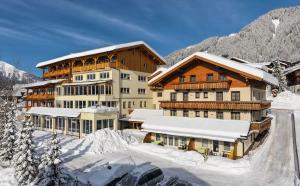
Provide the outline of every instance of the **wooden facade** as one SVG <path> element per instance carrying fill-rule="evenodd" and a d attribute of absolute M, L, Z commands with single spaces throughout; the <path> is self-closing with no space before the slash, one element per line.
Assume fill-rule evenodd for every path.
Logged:
<path fill-rule="evenodd" d="M 271 103 L 266 101 L 161 101 L 160 103 L 160 107 L 164 109 L 192 109 L 213 110 L 231 110 L 250 111 L 261 110 L 269 108 L 271 105 Z"/>
<path fill-rule="evenodd" d="M 250 131 L 255 131 L 259 133 L 262 133 L 270 128 L 271 124 L 271 122 L 272 118 L 268 117 L 266 117 L 263 121 L 259 122 L 251 122 L 250 129 Z"/>
<path fill-rule="evenodd" d="M 174 84 L 173 87 L 174 90 L 216 90 L 214 89 L 223 90 L 227 90 L 230 88 L 231 80 L 215 80 L 213 81 L 202 81 L 194 82 L 182 83 Z"/>

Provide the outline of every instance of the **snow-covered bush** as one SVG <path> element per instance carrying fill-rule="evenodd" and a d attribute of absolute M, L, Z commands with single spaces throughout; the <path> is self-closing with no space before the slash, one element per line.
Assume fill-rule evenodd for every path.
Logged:
<path fill-rule="evenodd" d="M 35 181 L 33 182 L 37 185 L 42 186 L 58 186 L 66 183 L 68 178 L 68 176 L 67 175 L 63 173 L 63 169 L 61 165 L 62 162 L 60 158 L 61 153 L 60 148 L 59 141 L 56 133 L 53 133 L 52 138 L 48 145 L 45 153 L 42 157 L 42 161 L 40 165 L 39 166 L 39 174 Z"/>
<path fill-rule="evenodd" d="M 15 142 L 17 137 L 16 134 L 17 133 L 16 126 L 16 119 L 15 114 L 16 106 L 11 101 L 8 105 L 8 113 L 7 111 L 4 115 L 4 121 L 7 120 L 4 126 L 4 131 L 1 142 L 1 146 L 0 157 L 2 161 L 6 161 L 10 162 L 12 160 L 15 153 Z"/>
<path fill-rule="evenodd" d="M 27 121 L 26 123 L 23 123 L 23 126 L 19 134 L 19 137 L 16 143 L 17 143 L 16 153 L 14 157 L 15 177 L 19 184 L 22 185 L 29 185 L 35 178 L 37 174 L 38 170 L 37 171 L 38 159 L 35 150 L 35 146 L 32 135 L 33 131 L 32 123 Z"/>

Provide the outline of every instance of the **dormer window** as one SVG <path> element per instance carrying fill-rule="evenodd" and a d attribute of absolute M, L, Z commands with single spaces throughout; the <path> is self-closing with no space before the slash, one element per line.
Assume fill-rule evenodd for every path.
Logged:
<path fill-rule="evenodd" d="M 185 77 L 184 76 L 180 76 L 179 78 L 179 82 L 182 83 L 186 82 L 185 81 Z"/>
<path fill-rule="evenodd" d="M 211 73 L 209 74 L 207 74 L 207 81 L 212 81 L 213 79 L 213 74 Z"/>

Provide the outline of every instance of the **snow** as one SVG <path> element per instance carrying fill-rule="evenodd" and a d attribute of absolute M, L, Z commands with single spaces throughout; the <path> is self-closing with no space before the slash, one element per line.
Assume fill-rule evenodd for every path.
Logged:
<path fill-rule="evenodd" d="M 147 44 L 145 42 L 141 41 L 135 41 L 137 42 L 132 42 L 105 47 L 92 50 L 76 53 L 71 53 L 71 54 L 60 57 L 46 61 L 38 63 L 36 66 L 37 68 L 45 66 L 51 64 L 61 61 L 74 58 L 86 56 L 91 55 L 98 54 L 106 52 L 109 52 L 120 49 L 130 47 L 141 45 L 145 46 L 147 48 L 152 52 L 164 62 L 166 63 L 166 60 L 161 56 L 153 49 Z"/>
<path fill-rule="evenodd" d="M 151 84 L 155 82 L 155 81 L 164 76 L 165 76 L 174 69 L 184 64 L 192 58 L 196 57 L 205 59 L 221 65 L 225 66 L 229 69 L 234 69 L 239 71 L 261 79 L 266 82 L 273 85 L 278 85 L 278 80 L 272 75 L 264 71 L 254 67 L 244 64 L 228 59 L 223 57 L 208 53 L 202 52 L 197 52 L 182 60 L 171 67 L 166 71 L 160 74 L 152 79 L 147 83 Z"/>
<path fill-rule="evenodd" d="M 59 83 L 65 80 L 66 79 L 55 79 L 55 80 L 39 81 L 37 82 L 24 85 L 23 88 L 28 88 L 33 87 L 44 86 L 50 84 L 54 84 Z"/>
<path fill-rule="evenodd" d="M 277 95 L 278 96 L 274 98 L 272 104 L 271 102 L 271 107 L 277 109 L 284 109 L 295 110 L 300 109 L 300 95 L 296 94 L 293 93 L 289 91 L 285 91 Z"/>
<path fill-rule="evenodd" d="M 99 106 L 91 106 L 93 107 L 89 107 L 81 109 L 80 112 L 95 113 L 104 113 L 113 112 L 117 112 L 119 111 L 118 108 L 113 107 Z"/>
<path fill-rule="evenodd" d="M 129 120 L 134 121 L 143 121 L 142 127 L 142 131 L 160 133 L 172 135 L 191 137 L 211 139 L 225 141 L 233 142 L 237 139 L 247 136 L 249 131 L 250 123 L 249 121 L 231 120 L 225 120 L 205 118 L 195 118 L 181 117 L 163 116 L 163 110 L 141 109 L 135 109 L 130 115 Z"/>
<path fill-rule="evenodd" d="M 0 168 L 0 185 L 3 186 L 13 186 L 18 185 L 18 184 L 14 177 L 14 169 L 12 168 L 1 168 L 1 165 Z"/>
<path fill-rule="evenodd" d="M 81 109 L 75 109 L 65 108 L 61 108 L 43 107 L 32 107 L 25 113 L 29 114 L 46 115 L 56 117 L 74 117 L 74 118 L 79 116 L 81 111 Z"/>
<path fill-rule="evenodd" d="M 297 65 L 284 69 L 283 74 L 286 75 L 291 73 L 295 71 L 300 69 L 300 64 L 297 64 Z"/>
<path fill-rule="evenodd" d="M 7 63 L 3 61 L 0 61 L 0 74 L 1 74 L 6 77 L 13 78 L 11 77 L 16 77 L 21 81 L 23 79 L 24 75 L 26 72 L 18 69 L 14 67 L 14 66 Z"/>
<path fill-rule="evenodd" d="M 280 20 L 278 19 L 272 19 L 272 23 L 273 23 L 275 27 L 275 31 L 273 35 L 273 39 L 276 35 L 277 27 L 279 26 L 280 22 Z"/>
<path fill-rule="evenodd" d="M 229 34 L 229 37 L 232 37 L 236 35 L 238 33 L 233 33 Z"/>

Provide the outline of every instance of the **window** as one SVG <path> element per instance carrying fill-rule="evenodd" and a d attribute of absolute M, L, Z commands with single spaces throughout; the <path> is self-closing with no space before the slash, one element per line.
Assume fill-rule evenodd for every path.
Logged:
<path fill-rule="evenodd" d="M 231 94 L 231 101 L 240 101 L 240 91 L 232 91 Z"/>
<path fill-rule="evenodd" d="M 146 90 L 144 89 L 138 88 L 138 94 L 146 94 Z"/>
<path fill-rule="evenodd" d="M 156 133 L 156 141 L 160 141 L 161 140 L 160 136 L 161 135 Z"/>
<path fill-rule="evenodd" d="M 185 77 L 184 76 L 180 76 L 179 78 L 179 82 L 182 83 L 186 82 L 185 81 Z"/>
<path fill-rule="evenodd" d="M 148 102 L 144 101 L 144 107 L 147 107 L 147 103 Z"/>
<path fill-rule="evenodd" d="M 130 93 L 130 89 L 128 88 L 121 88 L 120 91 L 122 94 L 129 94 Z"/>
<path fill-rule="evenodd" d="M 87 80 L 94 80 L 95 78 L 95 74 L 87 74 Z"/>
<path fill-rule="evenodd" d="M 79 133 L 80 127 L 80 121 L 77 119 L 69 119 L 68 131 L 70 132 Z"/>
<path fill-rule="evenodd" d="M 200 98 L 200 92 L 195 92 L 195 98 Z"/>
<path fill-rule="evenodd" d="M 83 131 L 85 134 L 89 134 L 92 133 L 92 120 L 83 120 Z"/>
<path fill-rule="evenodd" d="M 208 146 L 208 139 L 202 139 L 202 147 L 203 147 L 207 148 Z"/>
<path fill-rule="evenodd" d="M 88 101 L 88 107 L 94 106 L 97 105 L 98 101 Z"/>
<path fill-rule="evenodd" d="M 183 110 L 183 117 L 189 117 L 189 111 L 187 110 Z"/>
<path fill-rule="evenodd" d="M 176 93 L 171 93 L 170 96 L 170 100 L 172 101 L 176 101 L 176 96 L 177 98 Z"/>
<path fill-rule="evenodd" d="M 223 101 L 223 92 L 216 92 L 216 101 Z"/>
<path fill-rule="evenodd" d="M 179 142 L 178 144 L 179 139 L 176 135 L 175 138 L 175 146 L 178 146 Z"/>
<path fill-rule="evenodd" d="M 208 98 L 208 92 L 204 92 L 203 96 L 204 98 Z"/>
<path fill-rule="evenodd" d="M 181 145 L 186 145 L 186 137 L 182 137 L 181 140 Z"/>
<path fill-rule="evenodd" d="M 165 134 L 163 137 L 163 143 L 166 144 L 167 144 L 167 140 L 168 142 L 167 137 Z"/>
<path fill-rule="evenodd" d="M 225 75 L 226 74 L 219 74 L 219 80 L 223 81 L 227 79 Z"/>
<path fill-rule="evenodd" d="M 195 111 L 195 117 L 200 117 L 200 111 Z"/>
<path fill-rule="evenodd" d="M 112 85 L 107 85 L 105 86 L 106 90 L 105 91 L 106 95 L 111 95 L 112 93 Z"/>
<path fill-rule="evenodd" d="M 127 108 L 126 107 L 126 103 L 127 102 L 123 101 L 123 109 Z"/>
<path fill-rule="evenodd" d="M 45 128 L 50 129 L 52 129 L 52 118 L 48 116 L 46 117 L 45 118 Z"/>
<path fill-rule="evenodd" d="M 56 93 L 59 97 L 61 94 L 61 87 L 57 87 L 56 89 Z"/>
<path fill-rule="evenodd" d="M 234 120 L 240 120 L 240 112 L 231 112 L 231 119 Z"/>
<path fill-rule="evenodd" d="M 64 106 L 62 107 L 67 108 L 73 108 L 73 101 L 64 101 Z"/>
<path fill-rule="evenodd" d="M 143 101 L 140 101 L 140 108 L 144 107 L 143 106 Z"/>
<path fill-rule="evenodd" d="M 130 80 L 130 74 L 125 73 L 121 73 L 121 79 L 126 80 Z"/>
<path fill-rule="evenodd" d="M 183 101 L 188 101 L 188 92 L 184 92 L 183 95 Z"/>
<path fill-rule="evenodd" d="M 83 79 L 83 75 L 77 75 L 76 77 L 75 75 L 75 80 L 78 81 L 82 81 Z"/>
<path fill-rule="evenodd" d="M 196 82 L 196 75 L 191 75 L 190 78 L 190 82 Z"/>
<path fill-rule="evenodd" d="M 217 112 L 216 114 L 216 118 L 219 119 L 223 119 L 223 112 Z"/>
<path fill-rule="evenodd" d="M 147 69 L 147 63 L 144 63 L 144 69 Z"/>
<path fill-rule="evenodd" d="M 177 116 L 177 111 L 175 110 L 170 110 L 170 116 Z"/>
<path fill-rule="evenodd" d="M 204 118 L 208 118 L 208 111 L 204 111 Z"/>
<path fill-rule="evenodd" d="M 148 77 L 144 76 L 139 75 L 138 77 L 138 81 L 146 82 L 147 78 Z"/>
<path fill-rule="evenodd" d="M 207 81 L 212 81 L 213 79 L 213 74 L 209 73 L 211 74 L 207 74 Z"/>
<path fill-rule="evenodd" d="M 128 101 L 128 108 L 131 108 L 131 101 Z"/>
<path fill-rule="evenodd" d="M 169 146 L 173 146 L 174 142 L 174 137 L 173 136 L 169 136 Z"/>
<path fill-rule="evenodd" d="M 100 130 L 106 128 L 113 129 L 113 125 L 114 121 L 113 119 L 106 119 L 102 120 L 97 120 L 97 123 L 96 130 Z"/>
<path fill-rule="evenodd" d="M 230 151 L 230 142 L 224 142 L 224 151 Z"/>
<path fill-rule="evenodd" d="M 64 118 L 60 117 L 57 117 L 56 120 L 56 129 L 59 130 L 64 130 L 64 125 L 65 121 Z"/>
<path fill-rule="evenodd" d="M 101 72 L 100 75 L 100 79 L 105 79 L 109 78 L 109 72 Z"/>
<path fill-rule="evenodd" d="M 157 92 L 157 97 L 162 97 L 162 92 Z"/>
<path fill-rule="evenodd" d="M 121 59 L 121 62 L 124 66 L 125 64 L 125 59 Z"/>

